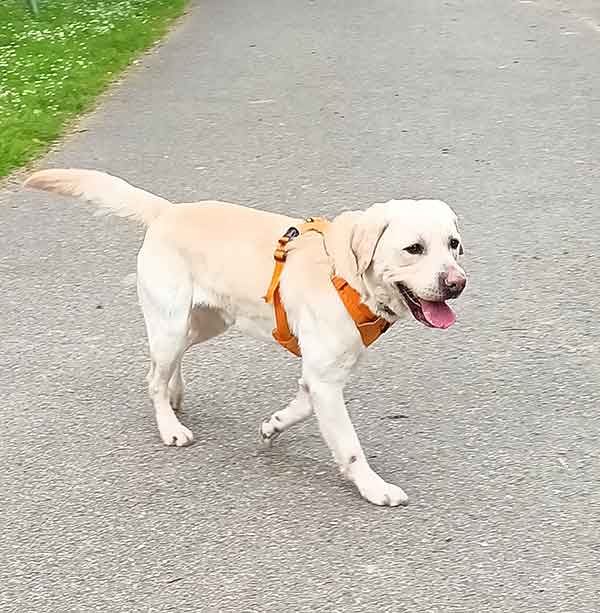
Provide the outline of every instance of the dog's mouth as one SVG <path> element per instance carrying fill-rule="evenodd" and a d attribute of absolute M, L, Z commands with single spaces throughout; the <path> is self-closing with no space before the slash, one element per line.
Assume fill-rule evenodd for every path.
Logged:
<path fill-rule="evenodd" d="M 454 313 L 445 301 L 429 301 L 419 298 L 404 285 L 396 282 L 396 286 L 400 292 L 405 302 L 415 319 L 432 328 L 445 329 L 449 327 L 454 323 L 456 318 Z"/>

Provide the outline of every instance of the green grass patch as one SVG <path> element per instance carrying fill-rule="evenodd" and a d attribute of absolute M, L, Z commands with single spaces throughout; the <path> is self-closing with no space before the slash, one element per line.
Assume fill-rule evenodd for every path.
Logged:
<path fill-rule="evenodd" d="M 0 0 L 0 178 L 48 149 L 49 144 L 59 136 L 66 125 L 78 114 L 90 108 L 97 95 L 140 53 L 163 35 L 171 20 L 182 13 L 187 0 L 39 0 L 39 16 L 34 16 L 23 0 Z"/>

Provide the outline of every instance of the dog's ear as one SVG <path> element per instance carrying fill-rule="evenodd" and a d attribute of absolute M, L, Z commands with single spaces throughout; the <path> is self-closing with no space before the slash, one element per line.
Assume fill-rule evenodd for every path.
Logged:
<path fill-rule="evenodd" d="M 378 244 L 383 234 L 388 226 L 387 220 L 382 217 L 370 214 L 367 211 L 354 226 L 351 236 L 350 245 L 356 261 L 358 274 L 361 275 L 368 269 L 373 259 Z"/>

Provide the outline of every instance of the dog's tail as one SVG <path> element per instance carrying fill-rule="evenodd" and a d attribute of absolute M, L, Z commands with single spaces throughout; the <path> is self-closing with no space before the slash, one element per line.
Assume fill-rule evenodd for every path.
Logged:
<path fill-rule="evenodd" d="M 153 194 L 133 186 L 121 179 L 103 172 L 93 170 L 73 169 L 53 169 L 36 172 L 25 181 L 24 187 L 58 193 L 62 195 L 76 197 L 92 203 L 99 207 L 98 213 L 112 214 L 122 217 L 129 217 L 147 226 L 173 204 L 168 201 Z"/>

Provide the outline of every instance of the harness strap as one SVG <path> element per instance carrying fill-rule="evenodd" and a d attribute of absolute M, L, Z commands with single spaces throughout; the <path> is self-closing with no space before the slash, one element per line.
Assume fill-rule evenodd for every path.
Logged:
<path fill-rule="evenodd" d="M 323 235 L 329 223 L 325 218 L 308 218 L 297 228 L 291 226 L 280 239 L 274 253 L 275 265 L 270 284 L 264 297 L 265 302 L 273 304 L 276 323 L 276 327 L 272 333 L 275 340 L 282 346 L 296 356 L 301 357 L 301 352 L 298 340 L 291 332 L 286 312 L 281 300 L 279 287 L 280 279 L 287 256 L 287 247 L 290 241 L 300 235 L 313 230 Z"/>
<path fill-rule="evenodd" d="M 297 357 L 301 357 L 301 351 L 297 337 L 293 335 L 290 329 L 285 309 L 281 301 L 279 287 L 277 287 L 274 296 L 274 308 L 276 323 L 276 327 L 272 333 L 273 337 L 279 344 Z"/>
<path fill-rule="evenodd" d="M 347 310 L 354 322 L 359 332 L 364 345 L 367 347 L 377 340 L 382 334 L 388 330 L 391 325 L 388 321 L 381 317 L 376 316 L 361 300 L 358 292 L 348 284 L 346 280 L 340 277 L 334 276 L 332 282 Z"/>
<path fill-rule="evenodd" d="M 287 256 L 287 247 L 289 242 L 300 235 L 310 231 L 315 231 L 323 235 L 329 223 L 325 218 L 307 218 L 303 224 L 300 224 L 298 228 L 294 227 L 290 227 L 282 237 L 278 239 L 278 245 L 274 252 L 275 266 L 270 284 L 263 299 L 268 303 L 273 303 L 275 294 L 278 288 L 280 279 Z"/>

